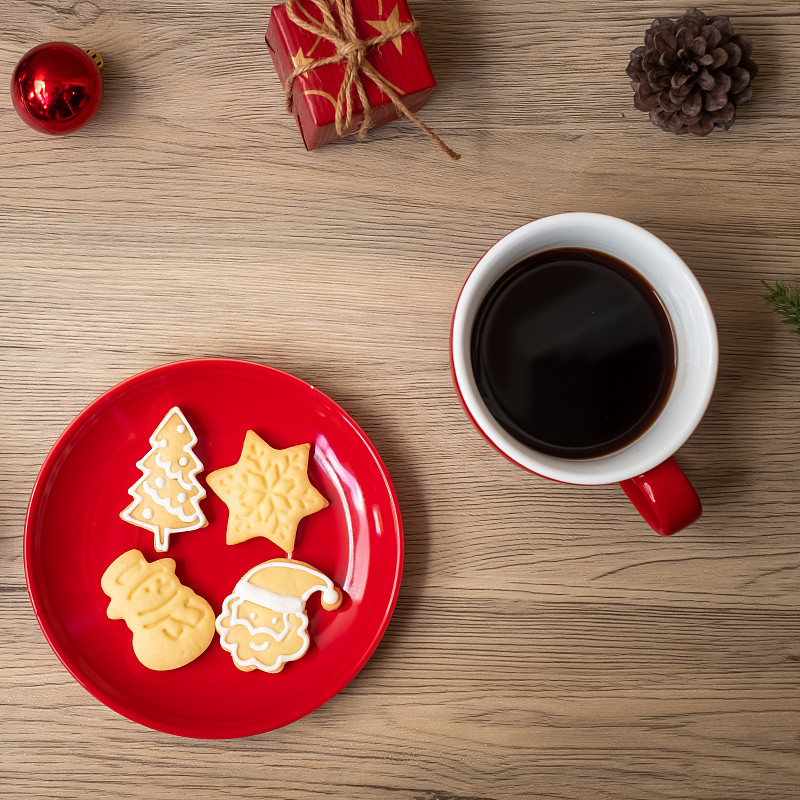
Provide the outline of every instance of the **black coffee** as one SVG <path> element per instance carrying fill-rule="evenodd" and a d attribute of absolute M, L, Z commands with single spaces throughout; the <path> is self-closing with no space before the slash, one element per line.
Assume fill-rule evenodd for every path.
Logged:
<path fill-rule="evenodd" d="M 591 458 L 614 452 L 640 436 L 660 413 L 671 387 L 675 369 L 675 345 L 668 316 L 653 288 L 628 266 L 608 255 L 586 249 L 557 249 L 533 255 L 512 268 L 489 289 L 479 309 L 472 332 L 471 358 L 478 389 L 489 411 L 517 440 L 541 452 L 563 458 Z"/>

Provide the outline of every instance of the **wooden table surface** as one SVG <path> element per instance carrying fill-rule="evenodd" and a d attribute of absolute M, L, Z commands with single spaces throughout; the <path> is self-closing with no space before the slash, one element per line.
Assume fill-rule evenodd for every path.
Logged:
<path fill-rule="evenodd" d="M 452 164 L 409 123 L 392 123 L 369 136 L 305 153 L 262 42 L 270 4 L 213 0 L 144 5 L 128 0 L 3 0 L 0 58 L 6 82 L 22 53 L 42 41 L 67 40 L 103 53 L 106 95 L 96 120 L 69 138 L 46 137 L 21 124 L 6 92 L 0 102 L 0 606 L 3 622 L 0 655 L 0 798 L 333 797 L 372 800 L 451 800 L 517 798 L 797 798 L 800 791 L 800 342 L 764 303 L 760 278 L 800 281 L 800 62 L 795 55 L 800 28 L 796 2 L 730 3 L 703 10 L 727 14 L 753 41 L 761 72 L 733 130 L 703 139 L 666 135 L 635 110 L 624 67 L 654 17 L 680 15 L 686 7 L 652 1 L 416 0 L 413 7 L 439 88 L 420 114 L 464 159 Z M 377 446 L 394 480 L 404 518 L 406 559 L 399 602 L 383 641 L 360 674 L 324 707 L 285 728 L 239 741 L 189 740 L 151 731 L 109 711 L 71 678 L 48 646 L 32 613 L 22 569 L 23 520 L 36 472 L 61 430 L 95 397 L 125 377 L 166 362 L 198 356 L 241 357 L 286 370 L 317 386 L 349 411 Z M 450 382 L 447 339 L 453 305 L 472 264 L 500 236 L 533 218 L 570 210 L 606 212 L 639 223 L 667 241 L 693 267 L 719 322 L 721 357 L 717 388 L 706 417 L 678 457 L 705 502 L 702 520 L 671 539 L 659 538 L 642 522 L 617 486 L 570 488 L 529 475 L 496 454 L 470 426 Z"/>

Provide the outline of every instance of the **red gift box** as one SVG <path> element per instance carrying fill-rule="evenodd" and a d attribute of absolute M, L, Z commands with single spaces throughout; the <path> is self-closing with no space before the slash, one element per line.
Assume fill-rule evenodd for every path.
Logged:
<path fill-rule="evenodd" d="M 304 29 L 291 20 L 285 4 L 272 7 L 265 40 L 282 85 L 286 88 L 287 79 L 298 67 L 311 66 L 309 70 L 296 76 L 291 87 L 292 110 L 308 151 L 342 138 L 336 127 L 336 106 L 349 67 L 347 54 L 342 54 L 341 41 L 348 38 L 338 9 L 347 7 L 336 0 L 330 0 L 328 22 L 335 20 L 339 45 L 323 35 Z M 354 35 L 361 46 L 377 36 L 392 36 L 389 41 L 368 48 L 363 56 L 367 63 L 357 73 L 370 107 L 369 128 L 397 119 L 403 113 L 389 95 L 369 76 L 373 69 L 411 114 L 411 118 L 431 136 L 438 140 L 414 115 L 436 85 L 418 36 L 414 31 L 392 35 L 402 26 L 408 28 L 413 19 L 405 0 L 351 0 Z M 311 28 L 325 28 L 325 15 L 313 0 L 293 0 L 292 11 Z M 350 87 L 344 108 L 351 104 L 351 123 L 344 135 L 360 132 L 365 115 L 356 87 Z M 442 148 L 453 157 L 458 157 L 442 144 Z M 314 66 L 320 60 L 334 61 Z"/>

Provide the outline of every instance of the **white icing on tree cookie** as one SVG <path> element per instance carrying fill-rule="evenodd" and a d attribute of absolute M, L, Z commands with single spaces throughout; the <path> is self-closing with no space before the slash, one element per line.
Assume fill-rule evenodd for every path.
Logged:
<path fill-rule="evenodd" d="M 121 519 L 154 532 L 156 550 L 162 552 L 168 550 L 170 534 L 179 531 L 192 531 L 208 525 L 199 503 L 207 494 L 195 476 L 204 468 L 192 449 L 197 442 L 196 436 L 178 407 L 173 406 L 149 438 L 151 450 L 135 464 L 142 472 L 142 477 L 128 490 L 133 500 L 120 514 Z"/>

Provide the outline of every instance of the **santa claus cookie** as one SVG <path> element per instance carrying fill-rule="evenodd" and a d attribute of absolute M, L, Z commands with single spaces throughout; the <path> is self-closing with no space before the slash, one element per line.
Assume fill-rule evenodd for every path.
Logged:
<path fill-rule="evenodd" d="M 222 647 L 230 653 L 236 666 L 243 671 L 259 670 L 271 673 L 279 673 L 287 662 L 299 659 L 307 652 L 310 642 L 307 630 L 309 621 L 305 609 L 307 598 L 319 591 L 322 608 L 329 611 L 337 609 L 342 601 L 342 593 L 327 576 L 307 563 L 288 559 L 273 559 L 250 569 L 236 585 L 232 593 L 224 601 L 221 614 L 215 619 Z"/>
<path fill-rule="evenodd" d="M 214 613 L 208 602 L 189 588 L 181 584 L 175 574 L 175 561 L 168 557 L 148 563 L 140 551 L 133 549 L 119 556 L 106 570 L 101 579 L 101 588 L 111 598 L 106 615 L 111 619 L 124 619 L 132 633 L 134 654 L 145 667 L 160 671 L 175 669 L 189 663 L 206 650 L 214 635 Z"/>
<path fill-rule="evenodd" d="M 192 531 L 208 525 L 199 503 L 207 494 L 195 476 L 204 468 L 192 450 L 198 439 L 179 407 L 172 407 L 149 438 L 151 450 L 135 464 L 142 471 L 142 477 L 127 491 L 134 500 L 119 514 L 123 520 L 153 532 L 155 536 L 154 549 L 162 552 L 168 550 L 170 534 L 179 531 Z"/>
<path fill-rule="evenodd" d="M 227 504 L 229 511 L 226 536 L 227 544 L 235 544 L 257 536 L 262 536 L 272 541 L 288 554 L 293 551 L 297 528 L 301 519 L 327 506 L 328 502 L 310 482 L 307 474 L 310 444 L 301 444 L 281 450 L 274 449 L 250 429 L 246 434 L 240 458 L 236 464 L 210 473 L 206 479 L 209 486 Z"/>

